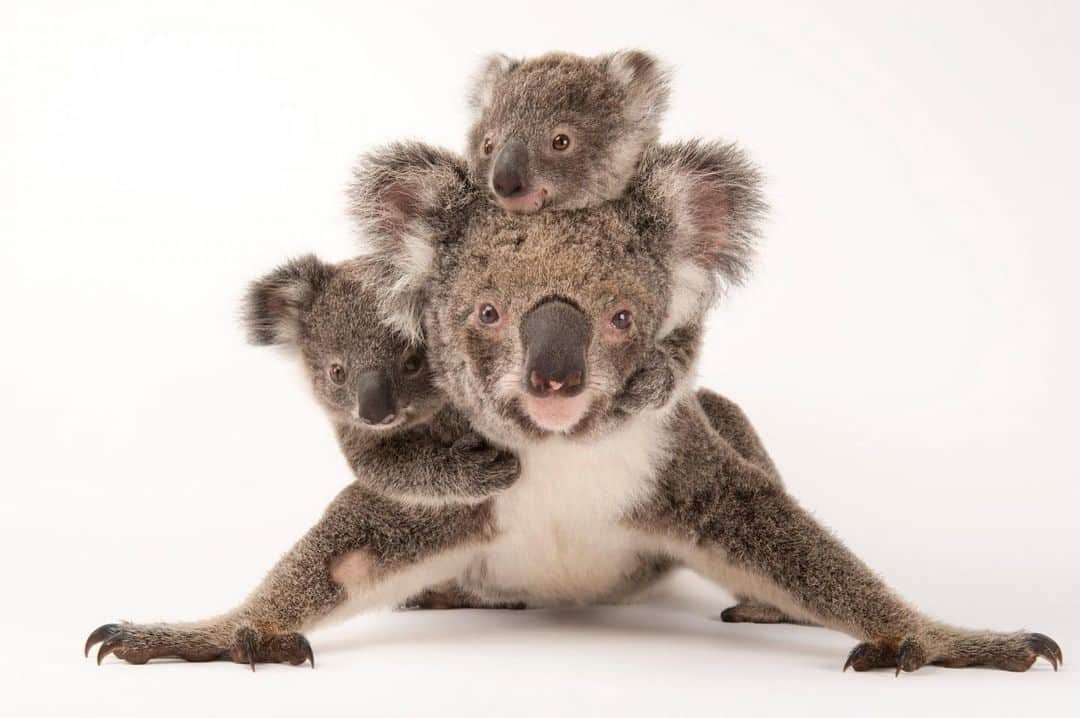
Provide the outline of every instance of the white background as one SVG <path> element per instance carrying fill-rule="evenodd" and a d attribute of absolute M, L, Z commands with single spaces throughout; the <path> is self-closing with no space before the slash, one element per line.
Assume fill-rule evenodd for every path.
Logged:
<path fill-rule="evenodd" d="M 1043 661 L 1027 674 L 932 668 L 901 676 L 839 672 L 852 639 L 818 629 L 724 624 L 711 620 L 730 599 L 693 577 L 679 577 L 642 606 L 569 612 L 436 612 L 369 616 L 312 636 L 319 669 L 163 663 L 134 668 L 110 658 L 101 669 L 80 655 L 85 634 L 105 621 L 197 618 L 229 607 L 249 590 L 350 476 L 295 366 L 273 351 L 245 346 L 235 315 L 244 283 L 289 256 L 312 250 L 338 260 L 355 250 L 341 192 L 357 154 L 395 138 L 415 137 L 461 149 L 465 137 L 464 80 L 484 53 L 534 54 L 558 48 L 590 54 L 638 45 L 666 59 L 677 71 L 665 137 L 714 136 L 738 139 L 766 169 L 773 210 L 757 273 L 713 315 L 700 382 L 740 401 L 759 428 L 794 493 L 906 596 L 937 617 L 973 626 L 1044 631 L 1059 640 L 1068 658 L 1080 656 L 1076 407 L 1080 399 L 1077 315 L 1079 144 L 1077 8 L 1067 3 L 706 3 L 668 7 L 666 3 L 412 3 L 396 0 L 375 4 L 185 2 L 5 3 L 0 14 L 0 437 L 3 647 L 0 651 L 0 700 L 20 714 L 225 714 L 240 715 L 547 714 L 849 713 L 972 710 L 1030 714 L 1076 711 L 1080 687 L 1074 662 L 1055 675 Z"/>

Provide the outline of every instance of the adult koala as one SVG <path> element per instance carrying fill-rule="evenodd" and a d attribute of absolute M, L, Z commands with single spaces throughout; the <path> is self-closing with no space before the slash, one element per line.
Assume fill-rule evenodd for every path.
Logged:
<path fill-rule="evenodd" d="M 735 591 L 778 608 L 788 616 L 842 630 L 862 640 L 847 661 L 856 671 L 885 666 L 912 671 L 928 663 L 1027 670 L 1040 654 L 1057 667 L 1061 649 L 1044 634 L 979 632 L 950 627 L 921 615 L 894 595 L 871 571 L 792 500 L 766 464 L 749 461 L 713 429 L 685 379 L 668 405 L 628 415 L 613 408 L 618 390 L 647 363 L 655 342 L 677 327 L 686 332 L 685 356 L 695 356 L 701 319 L 721 280 L 736 280 L 747 263 L 754 221 L 762 209 L 756 172 L 731 145 L 694 142 L 651 148 L 625 197 L 594 208 L 544 213 L 526 221 L 477 200 L 460 159 L 418 144 L 397 145 L 371 158 L 359 175 L 355 207 L 377 252 L 405 278 L 387 286 L 385 305 L 403 327 L 411 324 L 410 307 L 423 306 L 423 327 L 443 390 L 487 439 L 518 454 L 523 474 L 492 502 L 493 538 L 466 553 L 454 568 L 465 588 L 487 600 L 524 601 L 530 606 L 591 603 L 619 596 L 671 562 L 685 565 Z M 421 302 L 401 301 L 421 291 Z"/>
<path fill-rule="evenodd" d="M 519 455 L 522 473 L 513 486 L 477 502 L 416 502 L 388 497 L 356 484 L 346 489 L 244 604 L 224 616 L 194 624 L 110 624 L 95 631 L 87 642 L 134 663 L 169 654 L 192 660 L 301 662 L 312 655 L 300 631 L 328 617 L 364 607 L 398 605 L 421 590 L 453 582 L 487 602 L 526 601 L 530 606 L 580 604 L 618 599 L 667 566 L 680 564 L 798 618 L 842 630 L 862 640 L 847 660 L 857 671 L 884 666 L 911 671 L 929 662 L 1027 670 L 1040 654 L 1057 667 L 1061 649 L 1044 634 L 974 632 L 934 622 L 902 602 L 856 558 L 797 505 L 767 468 L 746 460 L 711 427 L 695 396 L 682 384 L 667 405 L 631 413 L 616 409 L 616 393 L 650 361 L 657 340 L 676 327 L 695 326 L 722 278 L 731 278 L 746 261 L 746 223 L 759 209 L 753 174 L 737 151 L 725 146 L 690 143 L 660 149 L 646 156 L 641 175 L 624 198 L 588 209 L 515 217 L 490 204 L 468 181 L 464 165 L 453 155 L 419 145 L 396 145 L 370 158 L 359 175 L 355 205 L 385 269 L 383 307 L 402 329 L 424 330 L 436 379 L 449 398 L 490 441 Z M 695 353 L 697 333 L 686 332 L 687 357 Z"/>

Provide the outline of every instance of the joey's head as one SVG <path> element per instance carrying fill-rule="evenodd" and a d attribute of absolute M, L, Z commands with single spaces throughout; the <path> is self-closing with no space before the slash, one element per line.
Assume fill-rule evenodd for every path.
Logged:
<path fill-rule="evenodd" d="M 381 279 L 378 268 L 364 258 L 329 265 L 310 254 L 290 261 L 251 284 L 243 308 L 250 342 L 261 345 L 284 345 L 298 350 L 318 401 L 334 422 L 379 431 L 396 429 L 427 420 L 444 401 L 432 384 L 423 347 L 381 323 L 374 288 Z"/>
<path fill-rule="evenodd" d="M 380 261 L 404 274 L 394 286 L 425 286 L 425 301 L 420 312 L 434 372 L 448 399 L 465 411 L 480 430 L 509 442 L 560 434 L 576 437 L 594 435 L 627 419 L 614 405 L 614 399 L 653 354 L 657 341 L 680 328 L 696 327 L 723 284 L 738 281 L 747 265 L 762 208 L 758 175 L 739 150 L 726 144 L 689 143 L 651 148 L 643 160 L 641 173 L 621 199 L 578 210 L 524 215 L 508 213 L 487 202 L 467 200 L 471 191 L 450 170 L 457 162 L 454 156 L 396 146 L 368 158 L 354 193 L 370 211 L 366 225 Z M 421 185 L 430 189 L 433 176 L 445 178 L 438 191 L 416 192 L 417 171 L 425 177 Z M 468 207 L 449 221 L 445 207 Z M 402 172 L 402 157 L 423 158 Z M 395 321 L 407 326 L 408 316 Z"/>
<path fill-rule="evenodd" d="M 474 79 L 469 101 L 475 118 L 468 136 L 467 158 L 473 181 L 487 189 L 504 210 L 529 214 L 544 208 L 567 209 L 586 207 L 620 196 L 637 168 L 646 147 L 658 138 L 660 121 L 668 101 L 668 77 L 653 57 L 636 49 L 590 58 L 560 52 L 518 61 L 499 54 L 486 59 Z"/>

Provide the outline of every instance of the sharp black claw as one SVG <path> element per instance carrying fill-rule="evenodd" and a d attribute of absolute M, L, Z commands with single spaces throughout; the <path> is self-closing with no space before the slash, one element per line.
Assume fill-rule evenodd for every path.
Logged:
<path fill-rule="evenodd" d="M 1060 648 L 1056 642 L 1044 634 L 1038 633 L 1032 633 L 1029 637 L 1029 643 L 1031 648 L 1036 654 L 1045 658 L 1053 667 L 1058 672 L 1059 664 L 1063 664 L 1063 656 Z"/>
<path fill-rule="evenodd" d="M 84 657 L 88 657 L 90 649 L 98 643 L 112 636 L 120 630 L 119 624 L 104 624 L 93 631 L 86 640 L 84 647 Z"/>
<path fill-rule="evenodd" d="M 846 670 L 850 667 L 852 662 L 852 657 L 850 653 L 843 667 L 842 672 L 846 672 Z"/>
<path fill-rule="evenodd" d="M 312 648 L 308 640 L 304 636 L 300 636 L 301 646 L 305 653 L 307 661 L 310 661 L 312 669 L 315 669 L 315 662 Z"/>
<path fill-rule="evenodd" d="M 103 659 L 112 653 L 122 644 L 122 638 L 118 633 L 110 636 L 102 643 L 97 654 L 96 659 L 97 665 L 101 665 Z"/>
<path fill-rule="evenodd" d="M 242 654 L 241 658 L 246 658 L 252 672 L 256 670 L 255 666 L 256 662 L 256 653 L 255 636 L 254 631 L 245 628 L 238 631 L 237 638 Z"/>

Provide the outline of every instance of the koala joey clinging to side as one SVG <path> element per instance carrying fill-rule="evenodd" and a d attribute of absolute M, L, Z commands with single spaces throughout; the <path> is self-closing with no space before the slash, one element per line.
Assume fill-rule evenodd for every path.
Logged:
<path fill-rule="evenodd" d="M 494 449 L 476 434 L 433 385 L 423 347 L 398 335 L 379 321 L 374 293 L 380 270 L 364 257 L 332 265 L 309 255 L 292 260 L 252 283 L 245 300 L 244 317 L 251 343 L 287 345 L 298 350 L 318 401 L 331 420 L 350 465 L 359 480 L 390 496 L 446 500 L 480 500 L 509 485 L 519 473 L 514 455 Z"/>
<path fill-rule="evenodd" d="M 577 209 L 620 197 L 637 169 L 645 149 L 658 138 L 660 121 L 669 100 L 667 75 L 653 56 L 635 49 L 591 58 L 561 52 L 516 61 L 502 54 L 489 57 L 475 76 L 469 99 L 474 121 L 468 136 L 467 160 L 474 181 L 488 190 L 503 208 L 513 212 L 530 213 L 545 209 Z"/>

